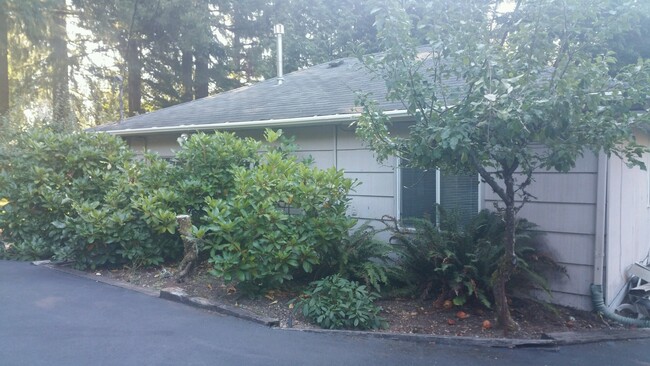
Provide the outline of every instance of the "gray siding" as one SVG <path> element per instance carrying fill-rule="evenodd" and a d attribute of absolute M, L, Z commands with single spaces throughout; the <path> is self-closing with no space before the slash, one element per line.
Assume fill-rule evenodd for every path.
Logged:
<path fill-rule="evenodd" d="M 591 301 L 589 295 L 589 287 L 593 280 L 594 252 L 596 225 L 596 209 L 598 160 L 596 155 L 589 153 L 578 160 L 576 167 L 567 173 L 561 173 L 549 171 L 535 173 L 535 181 L 528 190 L 538 199 L 528 203 L 520 210 L 520 215 L 537 224 L 541 231 L 545 232 L 545 246 L 549 253 L 567 269 L 568 277 L 557 275 L 551 281 L 553 296 L 549 301 L 582 309 L 591 309 Z M 492 208 L 499 200 L 487 185 L 484 186 L 485 207 Z"/>
<path fill-rule="evenodd" d="M 395 193 L 396 189 L 394 169 L 395 159 L 391 159 L 384 164 L 379 164 L 376 160 L 374 154 L 356 138 L 353 130 L 346 126 L 322 126 L 286 128 L 282 131 L 285 136 L 294 136 L 298 147 L 297 155 L 303 157 L 312 157 L 316 166 L 320 168 L 328 168 L 333 167 L 344 170 L 346 178 L 357 179 L 360 183 L 350 195 L 351 203 L 349 214 L 362 220 L 376 221 L 373 225 L 379 227 L 383 226 L 377 221 L 384 215 L 396 216 Z M 177 134 L 171 135 L 155 135 L 143 137 L 130 137 L 126 140 L 134 149 L 155 152 L 164 157 L 172 156 L 174 151 L 178 149 Z M 237 130 L 237 135 L 241 137 L 250 137 L 259 140 L 263 138 L 263 130 L 259 129 Z"/>
<path fill-rule="evenodd" d="M 538 224 L 541 230 L 546 232 L 546 243 L 548 251 L 566 268 L 570 277 L 558 276 L 552 280 L 553 302 L 584 309 L 591 309 L 588 291 L 593 277 L 596 204 L 597 157 L 587 153 L 570 173 L 542 172 L 536 174 L 536 180 L 530 188 L 531 193 L 539 199 L 529 203 L 521 210 L 521 215 Z M 285 136 L 295 136 L 299 146 L 298 155 L 314 157 L 316 166 L 323 168 L 336 167 L 345 171 L 346 178 L 358 179 L 361 183 L 350 196 L 351 202 L 349 214 L 380 228 L 384 227 L 379 221 L 383 215 L 398 216 L 397 181 L 395 173 L 396 159 L 390 159 L 382 165 L 377 162 L 373 153 L 356 138 L 353 131 L 346 126 L 331 126 L 285 128 Z M 128 138 L 135 148 L 157 152 L 164 156 L 170 156 L 177 147 L 177 135 L 162 135 L 136 139 Z M 492 208 L 498 197 L 484 184 L 482 190 L 482 207 Z M 263 130 L 238 130 L 237 135 L 262 139 Z M 384 233 L 383 239 L 388 239 L 388 234 Z"/>

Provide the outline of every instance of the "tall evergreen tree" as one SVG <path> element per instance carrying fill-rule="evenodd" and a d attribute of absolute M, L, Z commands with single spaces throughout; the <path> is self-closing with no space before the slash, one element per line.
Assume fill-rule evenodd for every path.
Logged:
<path fill-rule="evenodd" d="M 9 81 L 8 58 L 8 34 L 9 30 L 8 19 L 8 7 L 7 0 L 0 0 L 0 116 L 7 114 L 9 107 Z M 2 122 L 0 120 L 0 128 Z"/>
<path fill-rule="evenodd" d="M 50 12 L 51 19 L 50 24 L 50 43 L 51 53 L 48 62 L 51 68 L 52 80 L 51 90 L 52 96 L 52 120 L 57 129 L 63 131 L 72 130 L 76 128 L 71 111 L 70 100 L 70 93 L 69 66 L 66 18 L 68 13 L 66 0 L 56 0 Z"/>

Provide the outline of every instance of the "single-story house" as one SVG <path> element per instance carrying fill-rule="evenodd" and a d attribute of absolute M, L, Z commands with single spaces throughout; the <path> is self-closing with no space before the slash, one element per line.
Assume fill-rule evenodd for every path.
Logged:
<path fill-rule="evenodd" d="M 225 130 L 261 139 L 264 128 L 283 129 L 286 135 L 295 136 L 299 154 L 313 157 L 316 166 L 343 169 L 347 177 L 357 179 L 362 183 L 351 195 L 350 215 L 377 223 L 384 214 L 399 218 L 423 215 L 436 203 L 470 212 L 492 207 L 498 198 L 486 184 L 480 183 L 477 176 L 451 176 L 441 172 L 425 172 L 401 169 L 396 158 L 379 165 L 373 154 L 356 136 L 350 124 L 358 118 L 360 110 L 355 106 L 356 92 L 372 93 L 378 100 L 378 104 L 394 121 L 394 133 L 405 133 L 409 124 L 409 117 L 402 104 L 385 100 L 386 89 L 383 81 L 368 74 L 357 59 L 346 58 L 286 74 L 281 83 L 275 78 L 233 90 L 98 127 L 93 129 L 122 137 L 137 152 L 156 152 L 162 156 L 171 156 L 178 147 L 177 140 L 181 135 L 201 131 Z M 568 174 L 549 171 L 538 172 L 530 191 L 538 199 L 525 205 L 520 214 L 539 225 L 546 234 L 548 248 L 559 262 L 566 267 L 569 277 L 559 276 L 552 281 L 553 302 L 581 309 L 591 309 L 590 283 L 603 284 L 606 305 L 617 306 L 626 282 L 626 271 L 634 263 L 644 258 L 650 249 L 650 175 L 638 168 L 628 168 L 619 158 L 587 153 Z M 650 136 L 639 131 L 638 141 L 650 145 Z M 650 157 L 646 156 L 646 164 L 650 165 Z"/>

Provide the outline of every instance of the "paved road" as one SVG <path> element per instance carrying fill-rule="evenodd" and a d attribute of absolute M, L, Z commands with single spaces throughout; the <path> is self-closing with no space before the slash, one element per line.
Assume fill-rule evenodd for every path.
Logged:
<path fill-rule="evenodd" d="M 548 349 L 521 349 L 515 350 L 423 344 L 338 335 L 300 333 L 276 330 L 241 320 L 214 314 L 182 305 L 25 263 L 0 261 L 0 365 L 291 365 L 525 365 L 631 365 L 650 366 L 650 341 L 616 342 Z"/>

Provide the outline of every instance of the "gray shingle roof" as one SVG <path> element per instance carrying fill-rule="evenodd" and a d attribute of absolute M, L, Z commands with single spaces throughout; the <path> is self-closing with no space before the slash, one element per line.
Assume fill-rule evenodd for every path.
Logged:
<path fill-rule="evenodd" d="M 275 78 L 229 91 L 126 119 L 120 122 L 98 126 L 92 130 L 119 133 L 126 130 L 157 128 L 166 128 L 187 125 L 195 126 L 237 122 L 254 122 L 274 120 L 350 114 L 359 111 L 355 106 L 356 92 L 371 93 L 378 101 L 379 107 L 386 111 L 405 109 L 400 102 L 389 102 L 385 100 L 386 90 L 384 81 L 379 78 L 373 78 L 363 67 L 357 58 L 345 58 L 332 63 L 325 63 L 302 70 L 286 74 L 282 85 L 278 85 Z M 341 61 L 340 65 L 331 67 Z"/>

